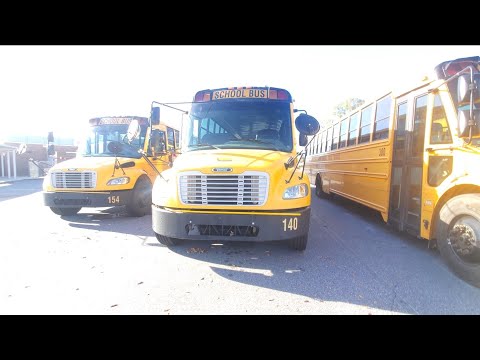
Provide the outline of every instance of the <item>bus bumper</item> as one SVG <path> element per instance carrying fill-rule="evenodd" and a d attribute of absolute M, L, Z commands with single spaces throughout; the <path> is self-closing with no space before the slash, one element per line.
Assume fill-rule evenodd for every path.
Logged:
<path fill-rule="evenodd" d="M 152 228 L 155 233 L 171 238 L 192 240 L 233 241 L 251 241 L 256 242 L 282 240 L 287 240 L 305 235 L 308 235 L 310 219 L 310 207 L 277 213 L 271 212 L 267 214 L 255 213 L 235 214 L 208 212 L 203 213 L 175 211 L 152 205 Z"/>
<path fill-rule="evenodd" d="M 43 192 L 44 205 L 51 207 L 65 208 L 86 207 L 109 207 L 126 205 L 131 202 L 133 190 L 121 190 L 123 191 L 118 191 L 91 193 L 58 192 Z"/>

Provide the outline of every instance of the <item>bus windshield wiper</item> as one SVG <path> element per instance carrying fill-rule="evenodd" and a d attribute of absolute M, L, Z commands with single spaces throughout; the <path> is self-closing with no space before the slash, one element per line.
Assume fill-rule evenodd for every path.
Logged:
<path fill-rule="evenodd" d="M 271 142 L 258 139 L 245 139 L 241 138 L 243 139 L 237 139 L 238 141 L 242 141 L 255 143 L 260 144 L 264 144 L 268 145 L 274 149 L 274 150 L 279 151 L 281 150 L 279 149 L 272 143 Z"/>
<path fill-rule="evenodd" d="M 188 146 L 191 147 L 200 147 L 204 146 L 213 148 L 219 150 L 220 150 L 220 148 L 216 146 L 206 143 L 198 143 L 196 144 L 192 144 Z"/>

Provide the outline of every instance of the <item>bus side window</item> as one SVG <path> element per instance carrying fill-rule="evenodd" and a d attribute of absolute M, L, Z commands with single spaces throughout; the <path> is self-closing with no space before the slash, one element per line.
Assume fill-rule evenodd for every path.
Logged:
<path fill-rule="evenodd" d="M 428 177 L 428 184 L 433 187 L 437 187 L 452 173 L 453 163 L 453 156 L 429 156 Z"/>
<path fill-rule="evenodd" d="M 358 128 L 359 112 L 358 112 L 350 116 L 349 132 L 348 135 L 347 146 L 351 146 L 356 145 L 357 136 Z"/>
<path fill-rule="evenodd" d="M 440 144 L 451 143 L 452 141 L 451 133 L 448 124 L 445 111 L 439 95 L 435 95 L 433 112 L 432 123 L 430 138 L 430 144 Z"/>
<path fill-rule="evenodd" d="M 167 151 L 174 151 L 175 147 L 174 129 L 167 127 Z"/>
<path fill-rule="evenodd" d="M 370 142 L 371 133 L 372 111 L 373 105 L 370 104 L 370 105 L 366 107 L 361 110 L 360 131 L 359 130 L 358 144 L 363 143 Z"/>
<path fill-rule="evenodd" d="M 441 124 L 439 123 L 433 122 L 432 125 L 430 141 L 431 144 L 443 143 L 443 128 Z"/>
<path fill-rule="evenodd" d="M 165 152 L 165 134 L 162 130 L 154 129 L 150 137 L 150 145 L 148 149 L 148 154 L 151 155 L 155 156 L 161 153 Z"/>
<path fill-rule="evenodd" d="M 412 141 L 411 156 L 416 157 L 422 156 L 424 146 L 425 128 L 427 109 L 427 95 L 423 95 L 416 98 L 415 102 L 414 119 L 414 125 L 412 135 Z"/>
<path fill-rule="evenodd" d="M 179 130 L 174 130 L 175 138 L 175 149 L 179 149 L 180 147 L 180 134 Z"/>

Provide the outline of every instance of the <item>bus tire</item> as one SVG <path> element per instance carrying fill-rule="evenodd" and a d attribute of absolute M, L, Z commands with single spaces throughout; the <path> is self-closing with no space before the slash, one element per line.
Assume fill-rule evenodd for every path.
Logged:
<path fill-rule="evenodd" d="M 161 235 L 157 233 L 155 233 L 155 235 L 160 244 L 167 246 L 175 246 L 181 243 L 181 240 Z"/>
<path fill-rule="evenodd" d="M 308 240 L 308 235 L 303 235 L 289 240 L 289 247 L 293 249 L 298 251 L 302 251 L 306 249 L 307 244 Z"/>
<path fill-rule="evenodd" d="M 62 216 L 69 216 L 76 215 L 81 209 L 81 207 L 75 208 L 66 208 L 50 207 L 51 211 L 56 214 Z"/>
<path fill-rule="evenodd" d="M 140 217 L 151 213 L 152 195 L 152 185 L 147 177 L 141 176 L 137 181 L 133 190 L 132 202 L 126 205 L 126 209 L 129 216 L 136 217 Z"/>
<path fill-rule="evenodd" d="M 328 197 L 328 194 L 323 191 L 322 184 L 322 180 L 320 176 L 318 174 L 315 181 L 315 195 L 319 198 L 324 198 L 324 199 Z"/>
<path fill-rule="evenodd" d="M 437 246 L 442 257 L 450 269 L 458 276 L 467 282 L 477 287 L 480 287 L 480 194 L 462 194 L 447 201 L 439 212 L 437 230 Z"/>

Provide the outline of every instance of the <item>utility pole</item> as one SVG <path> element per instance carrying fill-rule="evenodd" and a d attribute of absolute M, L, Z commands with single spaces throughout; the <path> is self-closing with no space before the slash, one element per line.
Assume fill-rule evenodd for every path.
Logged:
<path fill-rule="evenodd" d="M 56 151 L 55 153 L 54 139 L 53 132 L 48 132 L 47 147 L 47 160 L 50 166 L 51 166 L 55 165 L 56 161 L 56 155 L 55 157 Z"/>

